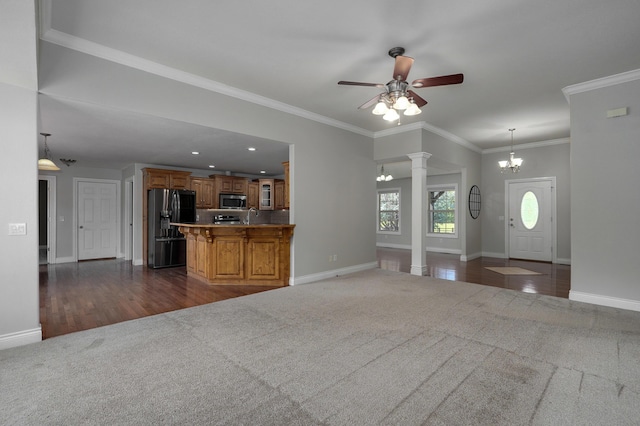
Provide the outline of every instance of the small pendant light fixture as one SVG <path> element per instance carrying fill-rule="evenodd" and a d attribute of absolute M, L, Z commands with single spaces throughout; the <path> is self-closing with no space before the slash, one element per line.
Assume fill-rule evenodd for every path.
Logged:
<path fill-rule="evenodd" d="M 523 162 L 522 158 L 514 158 L 513 141 L 513 132 L 515 128 L 508 129 L 511 133 L 511 150 L 509 156 L 509 160 L 503 160 L 498 162 L 502 173 L 510 171 L 514 173 L 518 172 Z"/>
<path fill-rule="evenodd" d="M 384 181 L 390 181 L 393 179 L 392 175 L 385 175 L 384 170 L 384 166 L 381 166 L 381 174 L 375 179 L 379 182 Z"/>
<path fill-rule="evenodd" d="M 55 171 L 59 171 L 60 169 L 53 161 L 51 157 L 51 153 L 48 147 L 47 142 L 47 137 L 52 135 L 48 133 L 40 133 L 44 138 L 44 153 L 43 157 L 38 160 L 38 170 Z"/>

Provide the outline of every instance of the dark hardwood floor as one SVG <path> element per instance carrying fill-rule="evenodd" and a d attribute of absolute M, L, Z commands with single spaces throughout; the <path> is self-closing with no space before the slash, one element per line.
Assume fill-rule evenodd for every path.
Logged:
<path fill-rule="evenodd" d="M 130 262 L 122 260 L 98 260 L 81 262 L 40 266 L 40 317 L 43 333 L 43 338 L 47 338 L 133 319 L 269 290 L 277 287 L 249 286 L 212 286 L 187 276 L 184 268 L 151 269 L 141 266 L 133 266 Z M 491 258 L 482 258 L 460 263 L 458 255 L 427 253 L 428 276 L 455 281 L 463 281 L 528 292 L 567 298 L 570 286 L 570 266 L 544 263 Z M 378 248 L 377 254 L 380 268 L 408 273 L 410 269 L 410 250 Z M 485 266 L 517 266 L 541 273 L 541 275 L 507 276 L 487 270 Z"/>
<path fill-rule="evenodd" d="M 43 333 L 43 338 L 47 338 L 185 308 L 269 290 L 277 287 L 224 285 L 212 286 L 187 276 L 184 267 L 157 269 L 153 269 L 142 266 L 133 266 L 130 261 L 115 260 L 100 260 L 40 266 L 40 317 Z"/>
<path fill-rule="evenodd" d="M 541 262 L 483 257 L 466 262 L 461 262 L 458 255 L 428 252 L 426 256 L 427 270 L 427 276 L 449 280 L 481 284 L 531 293 L 568 298 L 570 287 L 571 266 Z M 382 248 L 378 248 L 377 253 L 378 265 L 384 269 L 410 273 L 411 255 L 411 250 Z M 540 273 L 542 275 L 503 275 L 486 269 L 486 267 L 519 267 Z"/>

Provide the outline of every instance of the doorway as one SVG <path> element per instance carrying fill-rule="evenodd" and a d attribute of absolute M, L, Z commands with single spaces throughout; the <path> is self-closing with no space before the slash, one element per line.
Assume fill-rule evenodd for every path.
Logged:
<path fill-rule="evenodd" d="M 81 179 L 75 178 L 76 196 L 76 215 L 75 222 L 77 249 L 77 260 L 82 260 L 112 258 L 116 258 L 119 242 L 119 234 L 118 230 L 119 218 L 119 182 L 107 180 L 89 179 Z"/>
<path fill-rule="evenodd" d="M 556 231 L 554 219 L 555 213 L 555 177 L 524 180 L 514 180 L 506 181 L 506 227 L 505 236 L 508 258 L 551 262 L 555 260 Z"/>
<path fill-rule="evenodd" d="M 55 176 L 39 176 L 38 199 L 39 225 L 39 264 L 48 264 L 55 263 L 56 255 L 55 247 L 56 237 L 56 202 L 55 198 L 56 190 L 56 180 Z"/>

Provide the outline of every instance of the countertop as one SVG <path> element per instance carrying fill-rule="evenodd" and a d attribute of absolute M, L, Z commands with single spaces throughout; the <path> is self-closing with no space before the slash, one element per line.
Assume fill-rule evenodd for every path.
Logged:
<path fill-rule="evenodd" d="M 278 228 L 291 228 L 295 227 L 295 224 L 259 224 L 261 223 L 253 224 L 221 224 L 203 223 L 188 222 L 184 223 L 169 223 L 172 225 L 181 227 L 192 228 L 263 228 L 267 227 Z"/>

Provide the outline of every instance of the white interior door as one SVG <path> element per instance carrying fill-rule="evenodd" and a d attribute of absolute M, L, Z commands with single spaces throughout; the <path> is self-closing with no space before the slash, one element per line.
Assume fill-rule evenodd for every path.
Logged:
<path fill-rule="evenodd" d="M 90 181 L 79 181 L 77 186 L 78 198 L 77 204 L 78 208 L 77 215 L 78 221 L 78 260 L 109 258 L 116 257 L 117 249 L 117 185 L 110 182 L 106 183 Z"/>
<path fill-rule="evenodd" d="M 508 198 L 509 202 L 508 230 L 509 236 L 509 257 L 512 258 L 543 261 L 552 261 L 552 249 L 553 245 L 552 232 L 552 200 L 551 195 L 552 187 L 550 179 L 524 182 L 509 182 Z"/>

